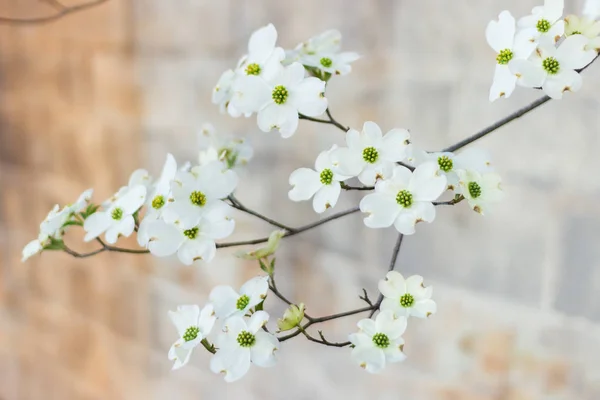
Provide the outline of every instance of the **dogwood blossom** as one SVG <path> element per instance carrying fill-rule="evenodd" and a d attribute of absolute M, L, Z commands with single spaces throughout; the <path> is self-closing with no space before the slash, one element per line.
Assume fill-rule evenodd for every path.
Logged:
<path fill-rule="evenodd" d="M 245 165 L 253 156 L 253 149 L 244 138 L 235 138 L 217 134 L 216 130 L 212 124 L 204 124 L 201 129 L 198 135 L 198 140 L 201 150 L 199 156 L 199 164 L 204 165 L 214 161 L 219 161 L 224 163 L 227 168 L 234 168 L 241 165 Z"/>
<path fill-rule="evenodd" d="M 216 247 L 215 240 L 222 239 L 231 235 L 235 227 L 235 222 L 231 217 L 232 208 L 224 202 L 218 201 L 206 205 L 205 212 L 201 218 L 178 220 L 171 223 L 161 219 L 148 223 L 147 234 L 149 238 L 147 245 L 149 251 L 158 258 L 172 255 L 176 253 L 180 261 L 186 265 L 190 265 L 199 260 L 211 262 L 216 253 Z"/>
<path fill-rule="evenodd" d="M 346 142 L 348 147 L 343 147 L 331 151 L 330 158 L 333 165 L 333 171 L 343 176 L 350 177 L 358 176 L 359 180 L 366 185 L 374 185 L 377 180 L 389 178 L 393 171 L 393 167 L 397 162 L 405 160 L 411 154 L 410 135 L 406 129 L 393 129 L 383 135 L 379 126 L 375 122 L 368 121 L 364 123 L 361 133 L 351 128 L 346 135 Z"/>
<path fill-rule="evenodd" d="M 251 279 L 242 285 L 238 294 L 231 286 L 222 285 L 217 286 L 212 290 L 209 296 L 210 301 L 214 304 L 215 312 L 218 318 L 226 318 L 232 316 L 242 316 L 246 315 L 248 311 L 260 303 L 266 298 L 268 290 L 268 276 L 260 276 Z"/>
<path fill-rule="evenodd" d="M 582 85 L 581 75 L 574 70 L 583 67 L 591 62 L 596 56 L 596 52 L 592 50 L 584 50 L 588 44 L 588 39 L 582 35 L 573 35 L 568 37 L 556 48 L 552 45 L 539 45 L 529 60 L 516 60 L 510 64 L 511 71 L 522 76 L 521 82 L 525 87 L 541 87 L 548 96 L 555 99 L 560 99 L 565 91 L 578 91 Z"/>
<path fill-rule="evenodd" d="M 223 170 L 221 162 L 213 162 L 205 165 L 193 167 L 190 172 L 180 172 L 171 183 L 171 195 L 173 200 L 165 210 L 164 213 L 165 217 L 170 220 L 179 220 L 186 226 L 190 227 L 198 223 L 200 219 L 204 216 L 215 202 L 220 202 L 234 191 L 238 181 L 237 174 L 231 170 Z"/>
<path fill-rule="evenodd" d="M 298 113 L 313 117 L 321 115 L 327 109 L 327 100 L 324 95 L 325 87 L 325 82 L 315 77 L 305 78 L 305 69 L 300 63 L 293 63 L 289 66 L 279 68 L 278 72 L 268 81 L 254 76 L 249 76 L 240 81 L 236 91 L 243 94 L 237 104 L 243 109 L 258 112 L 257 119 L 259 128 L 266 133 L 277 128 L 283 137 L 287 138 L 293 135 L 297 129 L 299 118 Z"/>
<path fill-rule="evenodd" d="M 419 318 L 425 318 L 432 314 L 436 314 L 437 308 L 436 303 L 431 299 L 432 295 L 432 287 L 423 287 L 423 277 L 418 275 L 414 275 L 404 279 L 403 275 L 396 271 L 391 271 L 386 274 L 386 279 L 379 281 L 378 288 L 384 297 L 380 309 L 383 311 L 388 310 L 392 312 L 398 317 L 408 317 L 413 316 Z"/>
<path fill-rule="evenodd" d="M 320 153 L 315 162 L 315 169 L 305 168 L 300 168 L 291 173 L 289 178 L 289 182 L 292 188 L 289 192 L 289 198 L 293 201 L 300 201 L 307 200 L 314 196 L 313 201 L 313 209 L 318 213 L 322 213 L 327 209 L 335 206 L 339 197 L 341 190 L 340 182 L 350 178 L 349 176 L 344 176 L 334 172 L 335 169 L 329 157 L 332 151 L 336 150 L 337 146 L 334 145 L 331 149 Z"/>
<path fill-rule="evenodd" d="M 574 15 L 570 15 L 564 18 L 565 24 L 565 34 L 567 37 L 573 35 L 582 35 L 588 39 L 588 43 L 585 48 L 585 50 L 595 50 L 596 52 L 600 52 L 600 22 L 585 16 L 581 17 Z"/>
<path fill-rule="evenodd" d="M 229 317 L 223 324 L 223 333 L 218 336 L 216 341 L 217 351 L 211 360 L 210 369 L 215 373 L 223 375 L 226 382 L 233 382 L 243 377 L 248 371 L 251 364 L 261 367 L 273 367 L 276 363 L 275 353 L 279 348 L 279 342 L 275 336 L 262 330 L 263 326 L 268 322 L 269 314 L 264 311 L 257 311 L 248 319 L 238 316 Z"/>
<path fill-rule="evenodd" d="M 135 221 L 133 216 L 145 202 L 147 190 L 144 185 L 138 185 L 127 189 L 127 191 L 120 192 L 119 196 L 109 207 L 102 211 L 98 211 L 88 217 L 85 221 L 83 226 L 86 234 L 83 240 L 87 242 L 96 238 L 106 232 L 105 237 L 107 242 L 111 244 L 115 244 L 120 236 L 128 237 L 133 233 L 135 226 Z"/>
<path fill-rule="evenodd" d="M 174 361 L 173 370 L 180 368 L 187 364 L 193 351 L 210 333 L 215 323 L 216 319 L 212 305 L 208 303 L 201 311 L 198 305 L 186 305 L 178 306 L 177 311 L 169 311 L 169 316 L 178 331 L 179 338 L 171 347 L 168 354 L 169 360 Z"/>
<path fill-rule="evenodd" d="M 290 50 L 286 52 L 286 58 L 284 62 L 286 65 L 296 61 L 301 61 L 304 57 L 322 54 L 330 54 L 340 52 L 342 36 L 338 30 L 331 29 L 311 38 L 304 42 L 299 44 L 294 50 Z"/>
<path fill-rule="evenodd" d="M 407 326 L 407 321 L 405 317 L 395 317 L 391 311 L 382 311 L 377 316 L 375 320 L 368 318 L 360 320 L 358 323 L 359 332 L 348 335 L 350 342 L 355 346 L 352 350 L 351 357 L 362 368 L 371 373 L 376 373 L 381 371 L 385 367 L 387 363 L 394 363 L 404 361 L 406 357 L 403 352 L 404 342 L 402 335 L 405 331 Z"/>
<path fill-rule="evenodd" d="M 117 199 L 126 193 L 131 189 L 137 186 L 142 185 L 148 190 L 152 182 L 152 178 L 147 170 L 143 169 L 137 169 L 131 174 L 127 185 L 122 187 L 108 199 L 101 203 L 101 207 L 105 208 L 109 208 Z"/>
<path fill-rule="evenodd" d="M 504 11 L 499 14 L 499 21 L 490 21 L 486 30 L 486 38 L 489 45 L 497 52 L 495 72 L 492 85 L 490 89 L 489 100 L 493 101 L 501 97 L 509 98 L 514 90 L 518 79 L 516 75 L 511 72 L 508 65 L 515 59 L 527 59 L 535 49 L 536 43 L 529 40 L 527 35 L 523 34 L 524 30 L 515 36 L 516 29 L 514 17 L 508 11 Z"/>
<path fill-rule="evenodd" d="M 501 187 L 501 179 L 499 175 L 495 173 L 483 173 L 468 171 L 458 171 L 459 180 L 459 184 L 456 191 L 464 196 L 473 210 L 481 214 L 485 214 L 493 204 L 499 202 L 504 196 Z"/>
<path fill-rule="evenodd" d="M 235 107 L 231 102 L 233 95 L 233 86 L 237 75 L 231 68 L 222 74 L 212 92 L 212 103 L 219 105 L 220 111 L 223 113 L 227 112 L 231 117 L 238 117 L 243 114 L 238 110 Z"/>
<path fill-rule="evenodd" d="M 408 168 L 401 166 L 394 167 L 392 176 L 388 179 L 376 183 L 375 192 L 364 197 L 360 203 L 360 210 L 368 214 L 364 221 L 366 226 L 372 228 L 383 228 L 394 225 L 398 232 L 408 235 L 415 234 L 415 226 L 417 222 L 432 222 L 435 218 L 436 212 L 433 203 L 445 190 L 447 182 L 445 176 L 439 173 L 437 165 L 432 162 L 419 165 L 412 173 Z"/>
<path fill-rule="evenodd" d="M 564 33 L 564 22 L 561 18 L 563 13 L 564 5 L 564 0 L 545 0 L 543 6 L 534 7 L 531 14 L 522 18 L 518 21 L 518 27 L 530 41 L 539 43 L 547 46 L 556 43 L 561 38 Z"/>
<path fill-rule="evenodd" d="M 238 74 L 247 75 L 258 76 L 268 80 L 277 72 L 278 67 L 285 57 L 285 53 L 283 49 L 276 46 L 277 36 L 277 32 L 273 24 L 268 24 L 252 33 L 248 45 L 248 54 L 242 58 L 236 71 Z"/>
<path fill-rule="evenodd" d="M 299 60 L 303 65 L 315 68 L 331 75 L 345 75 L 351 72 L 351 63 L 359 59 L 360 57 L 356 52 L 344 52 L 339 54 L 333 53 L 322 53 L 303 57 Z"/>

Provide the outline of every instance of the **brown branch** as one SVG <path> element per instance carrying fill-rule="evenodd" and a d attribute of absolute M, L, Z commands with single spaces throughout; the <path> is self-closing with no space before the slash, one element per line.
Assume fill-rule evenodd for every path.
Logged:
<path fill-rule="evenodd" d="M 400 233 L 398 237 L 394 248 L 392 254 L 388 269 L 388 272 L 394 270 L 396 264 L 397 258 L 399 254 L 403 239 L 404 235 Z M 379 308 L 383 300 L 383 294 L 380 293 L 376 302 L 372 307 L 369 318 L 371 318 Z"/>
<path fill-rule="evenodd" d="M 109 0 L 96 0 L 74 6 L 68 7 L 55 0 L 43 0 L 59 12 L 49 16 L 30 18 L 18 18 L 0 17 L 0 24 L 27 25 L 50 23 L 68 15 L 90 9 L 100 5 L 108 1 Z"/>

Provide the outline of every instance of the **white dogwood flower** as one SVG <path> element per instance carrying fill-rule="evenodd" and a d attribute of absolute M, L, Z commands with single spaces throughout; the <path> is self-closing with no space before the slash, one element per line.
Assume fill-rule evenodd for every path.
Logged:
<path fill-rule="evenodd" d="M 514 17 L 508 11 L 504 11 L 499 14 L 499 21 L 490 21 L 486 30 L 486 38 L 489 45 L 497 52 L 495 72 L 492 85 L 490 89 L 489 100 L 493 101 L 501 97 L 509 98 L 514 90 L 517 82 L 517 76 L 510 71 L 509 67 L 509 63 L 516 59 L 527 59 L 535 49 L 536 44 L 528 40 L 527 36 L 522 33 L 515 35 L 516 29 Z"/>
<path fill-rule="evenodd" d="M 407 326 L 407 321 L 405 317 L 395 317 L 391 311 L 381 311 L 377 316 L 375 320 L 368 318 L 363 319 L 358 322 L 359 331 L 349 335 L 349 340 L 355 346 L 352 350 L 351 356 L 354 362 L 367 371 L 371 373 L 376 373 L 381 371 L 385 367 L 387 363 L 394 363 L 404 361 L 406 357 L 403 352 L 404 342 L 402 335 L 405 331 Z"/>
<path fill-rule="evenodd" d="M 289 182 L 292 188 L 289 192 L 289 198 L 293 201 L 302 201 L 307 200 L 314 196 L 313 201 L 313 209 L 318 213 L 322 213 L 327 209 L 335 206 L 339 197 L 341 190 L 340 182 L 350 178 L 349 176 L 344 176 L 335 172 L 329 155 L 338 147 L 334 145 L 331 149 L 320 153 L 315 162 L 315 169 L 305 168 L 300 168 L 292 172 L 289 178 Z"/>
<path fill-rule="evenodd" d="M 218 318 L 226 318 L 232 316 L 243 316 L 247 314 L 249 310 L 253 308 L 260 303 L 266 298 L 268 290 L 268 276 L 260 276 L 251 279 L 241 286 L 239 293 L 234 290 L 231 286 L 222 285 L 214 287 L 209 296 L 210 301 L 213 303 L 216 314 Z"/>
<path fill-rule="evenodd" d="M 539 45 L 529 60 L 515 60 L 510 64 L 510 68 L 513 73 L 523 76 L 520 81 L 526 87 L 542 87 L 545 94 L 555 99 L 560 99 L 565 91 L 578 91 L 582 85 L 581 75 L 575 70 L 583 67 L 591 62 L 596 56 L 596 52 L 592 50 L 585 50 L 589 40 L 582 35 L 573 35 L 568 37 L 556 48 L 552 45 Z"/>
<path fill-rule="evenodd" d="M 136 185 L 124 192 L 121 192 L 119 196 L 109 207 L 102 211 L 98 211 L 88 217 L 85 221 L 83 226 L 86 234 L 83 240 L 87 242 L 96 238 L 106 232 L 105 236 L 107 243 L 114 244 L 120 236 L 128 237 L 133 233 L 135 226 L 135 221 L 133 215 L 145 202 L 147 190 L 145 186 L 141 185 Z"/>
<path fill-rule="evenodd" d="M 257 120 L 259 128 L 265 133 L 277 128 L 284 138 L 292 136 L 297 129 L 299 118 L 298 113 L 313 117 L 321 115 L 327 109 L 327 100 L 324 95 L 325 87 L 325 82 L 315 77 L 305 78 L 305 69 L 300 63 L 293 63 L 289 66 L 280 68 L 277 74 L 267 81 L 259 77 L 249 75 L 240 80 L 235 93 L 244 93 L 236 104 L 241 104 L 240 109 L 258 112 Z"/>
<path fill-rule="evenodd" d="M 476 171 L 458 171 L 459 183 L 456 192 L 463 195 L 473 210 L 481 214 L 485 214 L 493 204 L 501 201 L 504 196 L 501 186 L 501 179 L 499 175 L 495 173 L 480 173 Z"/>
<path fill-rule="evenodd" d="M 375 122 L 368 121 L 364 123 L 361 133 L 351 128 L 346 135 L 346 142 L 348 147 L 342 147 L 331 152 L 330 157 L 334 171 L 344 176 L 351 177 L 357 176 L 364 185 L 374 185 L 377 180 L 386 179 L 392 174 L 394 165 L 398 162 L 406 159 L 411 154 L 410 135 L 406 129 L 393 129 L 383 135 L 379 126 Z"/>
<path fill-rule="evenodd" d="M 277 32 L 273 24 L 269 24 L 253 32 L 249 40 L 248 47 L 248 54 L 243 56 L 236 71 L 238 74 L 245 75 L 259 76 L 267 80 L 271 79 L 277 72 L 281 64 L 281 62 L 285 57 L 285 53 L 283 49 L 276 46 L 277 36 Z"/>
<path fill-rule="evenodd" d="M 308 55 L 300 58 L 299 62 L 306 66 L 312 67 L 333 75 L 345 75 L 351 72 L 351 63 L 359 59 L 361 57 L 356 52 L 343 52 L 341 53 L 323 53 L 312 55 Z"/>
<path fill-rule="evenodd" d="M 432 287 L 423 287 L 423 277 L 416 275 L 411 276 L 406 279 L 399 272 L 391 271 L 386 274 L 386 279 L 379 281 L 378 288 L 384 297 L 380 308 L 382 311 L 389 310 L 393 312 L 396 317 L 412 317 L 425 318 L 432 314 L 436 314 L 437 308 L 436 303 L 431 299 L 432 295 Z"/>
<path fill-rule="evenodd" d="M 204 165 L 214 161 L 222 161 L 227 168 L 234 168 L 246 164 L 253 156 L 254 151 L 245 138 L 237 137 L 230 137 L 223 135 L 217 134 L 216 130 L 212 124 L 204 124 L 198 134 L 198 140 L 201 150 L 199 156 L 199 164 Z"/>
<path fill-rule="evenodd" d="M 595 50 L 596 52 L 600 52 L 600 22 L 585 16 L 581 17 L 574 15 L 570 15 L 564 18 L 565 24 L 565 34 L 567 37 L 573 35 L 582 35 L 588 39 L 588 43 L 585 48 L 585 50 Z"/>
<path fill-rule="evenodd" d="M 311 38 L 304 42 L 299 44 L 294 50 L 287 51 L 284 63 L 287 64 L 297 61 L 301 62 L 304 57 L 326 54 L 338 53 L 341 47 L 342 34 L 339 31 L 331 29 Z"/>
<path fill-rule="evenodd" d="M 238 76 L 233 70 L 229 69 L 222 74 L 212 92 L 212 100 L 213 104 L 219 105 L 220 111 L 223 113 L 227 112 L 231 116 L 236 118 L 242 115 L 242 114 L 231 102 L 233 95 L 233 88 L 235 81 Z"/>
<path fill-rule="evenodd" d="M 169 360 L 174 361 L 173 370 L 180 368 L 187 364 L 193 351 L 210 333 L 215 323 L 216 319 L 212 305 L 208 304 L 200 310 L 199 306 L 195 305 L 186 305 L 178 306 L 177 311 L 169 311 L 169 316 L 178 331 L 179 338 L 171 347 L 168 354 Z"/>
<path fill-rule="evenodd" d="M 564 0 L 545 0 L 543 6 L 534 7 L 531 14 L 520 19 L 517 26 L 530 41 L 546 45 L 554 45 L 561 38 L 564 33 L 564 22 L 562 18 L 564 6 Z"/>
<path fill-rule="evenodd" d="M 360 203 L 360 209 L 369 215 L 363 220 L 366 226 L 372 228 L 383 228 L 394 225 L 398 232 L 408 235 L 414 234 L 416 222 L 432 222 L 435 218 L 436 212 L 433 203 L 446 189 L 446 177 L 439 173 L 436 163 L 431 162 L 419 165 L 413 172 L 402 166 L 395 166 L 392 176 L 388 179 L 376 183 L 375 192 L 364 197 Z"/>
<path fill-rule="evenodd" d="M 226 238 L 232 233 L 235 227 L 235 221 L 231 218 L 232 208 L 222 201 L 216 201 L 206 206 L 205 214 L 196 223 L 189 219 L 176 221 L 171 223 L 161 219 L 148 223 L 147 232 L 149 239 L 147 246 L 152 255 L 159 257 L 169 256 L 176 253 L 180 261 L 186 265 L 191 265 L 195 262 L 201 260 L 207 262 L 211 262 L 216 253 L 216 247 L 215 240 Z"/>
<path fill-rule="evenodd" d="M 220 203 L 220 200 L 227 197 L 234 191 L 238 181 L 237 174 L 231 170 L 224 170 L 220 162 L 213 162 L 205 165 L 193 167 L 190 172 L 182 172 L 178 173 L 175 179 L 171 184 L 171 195 L 173 200 L 165 210 L 163 214 L 169 220 L 179 220 L 186 226 L 192 226 L 198 223 L 213 203 Z"/>
<path fill-rule="evenodd" d="M 268 322 L 269 316 L 265 311 L 257 311 L 248 319 L 238 316 L 229 317 L 224 323 L 223 332 L 216 339 L 217 353 L 211 358 L 210 369 L 215 373 L 223 375 L 226 382 L 233 382 L 243 377 L 248 371 L 252 364 L 261 367 L 273 367 L 276 363 L 275 353 L 279 348 L 279 341 L 275 336 L 262 330 L 263 326 Z"/>

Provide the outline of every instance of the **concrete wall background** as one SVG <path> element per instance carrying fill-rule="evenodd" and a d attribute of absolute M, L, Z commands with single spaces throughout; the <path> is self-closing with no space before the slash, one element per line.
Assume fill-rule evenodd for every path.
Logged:
<path fill-rule="evenodd" d="M 51 253 L 21 265 L 20 248 L 35 235 L 39 222 L 55 202 L 65 203 L 90 186 L 100 201 L 125 182 L 131 170 L 144 166 L 157 173 L 168 151 L 181 160 L 195 158 L 195 132 L 202 123 L 210 120 L 221 132 L 248 135 L 255 146 L 256 157 L 244 174 L 237 197 L 248 205 L 293 226 L 317 219 L 309 205 L 288 202 L 288 173 L 301 166 L 311 165 L 318 152 L 344 139 L 336 128 L 303 122 L 293 139 L 260 133 L 253 120 L 227 118 L 210 103 L 210 91 L 222 71 L 236 64 L 253 29 L 272 21 L 278 29 L 281 46 L 288 47 L 333 26 L 344 34 L 344 48 L 363 54 L 351 75 L 332 81 L 328 94 L 333 113 L 343 123 L 359 128 L 365 120 L 375 120 L 384 129 L 409 127 L 415 143 L 429 150 L 444 147 L 490 124 L 540 95 L 526 90 L 517 91 L 510 100 L 488 104 L 487 94 L 493 71 L 493 55 L 485 41 L 484 26 L 504 8 L 522 16 L 538 1 L 334 1 L 276 2 L 112 0 L 101 6 L 48 25 L 27 27 L 0 26 L 0 399 L 281 398 L 358 398 L 438 400 L 596 399 L 600 397 L 600 256 L 596 245 L 600 224 L 597 146 L 598 142 L 600 73 L 596 64 L 585 72 L 583 89 L 510 124 L 477 144 L 492 153 L 509 195 L 492 215 L 482 218 L 461 206 L 440 210 L 436 221 L 405 240 L 397 268 L 405 274 L 420 273 L 433 285 L 440 312 L 429 321 L 413 321 L 406 336 L 408 360 L 375 377 L 351 365 L 348 350 L 325 348 L 298 339 L 284 346 L 277 370 L 254 369 L 239 384 L 227 385 L 209 372 L 207 355 L 198 353 L 189 367 L 172 374 L 166 353 L 175 336 L 165 312 L 189 301 L 203 302 L 212 286 L 219 283 L 238 284 L 258 272 L 254 265 L 235 260 L 226 251 L 205 268 L 191 268 L 156 258 L 106 254 L 85 261 Z M 358 214 L 285 242 L 279 260 L 279 285 L 296 300 L 306 302 L 312 314 L 326 314 L 359 306 L 358 294 L 363 286 L 376 298 L 376 283 L 384 275 L 396 235 L 393 230 L 375 231 L 365 228 Z M 50 9 L 36 1 L 0 1 L 0 15 L 39 16 Z M 234 239 L 263 235 L 271 230 L 262 223 L 240 215 Z M 332 340 L 343 339 L 358 319 L 351 318 L 322 326 Z M 347 194 L 336 210 L 357 204 L 360 194 Z M 75 233 L 68 238 L 75 248 L 86 249 Z M 581 0 L 567 4 L 570 12 L 581 9 Z M 273 315 L 284 309 L 272 299 Z"/>

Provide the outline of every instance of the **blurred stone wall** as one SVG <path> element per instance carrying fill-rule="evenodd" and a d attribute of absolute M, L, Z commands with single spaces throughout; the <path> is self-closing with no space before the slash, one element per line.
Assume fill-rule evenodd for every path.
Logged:
<path fill-rule="evenodd" d="M 131 170 L 144 166 L 157 174 L 168 151 L 182 161 L 196 158 L 195 133 L 203 122 L 211 121 L 222 132 L 248 136 L 255 146 L 256 158 L 243 173 L 237 197 L 247 205 L 293 226 L 318 219 L 309 204 L 292 204 L 287 198 L 289 172 L 312 163 L 318 152 L 344 139 L 336 128 L 303 122 L 295 136 L 286 140 L 259 132 L 254 119 L 223 117 L 210 102 L 210 91 L 222 71 L 236 64 L 253 30 L 272 21 L 279 31 L 279 43 L 286 48 L 333 26 L 344 34 L 344 48 L 364 54 L 349 76 L 332 80 L 328 92 L 332 112 L 343 123 L 359 128 L 365 120 L 376 120 L 385 131 L 397 126 L 411 129 L 414 143 L 426 149 L 442 148 L 486 126 L 540 95 L 526 90 L 517 91 L 510 100 L 489 104 L 487 98 L 495 58 L 484 39 L 485 24 L 505 8 L 523 16 L 538 1 L 350 1 L 260 2 L 184 0 L 179 2 L 110 0 L 107 4 L 45 26 L 25 27 L 0 26 L 0 399 L 75 399 L 358 398 L 429 400 L 595 400 L 600 398 L 600 255 L 596 248 L 600 219 L 596 198 L 600 190 L 597 180 L 600 70 L 596 64 L 585 73 L 583 89 L 506 126 L 477 144 L 491 152 L 509 195 L 493 214 L 482 218 L 463 206 L 439 209 L 435 224 L 419 225 L 417 235 L 405 238 L 397 269 L 406 274 L 420 273 L 434 287 L 439 313 L 426 321 L 412 321 L 406 335 L 408 360 L 372 377 L 350 363 L 348 349 L 324 348 L 299 339 L 284 345 L 276 370 L 253 369 L 245 379 L 229 386 L 208 371 L 208 355 L 198 352 L 189 367 L 171 374 L 166 352 L 176 336 L 165 312 L 185 302 L 204 302 L 211 287 L 218 283 L 239 284 L 259 271 L 252 263 L 239 262 L 224 251 L 210 265 L 189 268 L 172 261 L 110 253 L 82 261 L 51 252 L 21 265 L 20 250 L 36 233 L 37 225 L 55 202 L 66 203 L 92 185 L 100 202 L 126 181 Z M 375 298 L 377 281 L 384 276 L 396 235 L 394 230 L 368 231 L 357 214 L 284 242 L 278 261 L 279 286 L 295 300 L 306 302 L 312 315 L 335 313 L 362 305 L 358 297 L 364 286 Z M 233 240 L 267 234 L 271 227 L 241 215 Z M 322 326 L 330 340 L 344 340 L 359 318 L 351 318 Z M 45 10 L 41 4 L 0 2 L 2 15 L 24 15 Z M 336 211 L 357 204 L 361 194 L 345 194 Z M 69 237 L 72 247 L 84 249 L 76 233 Z M 275 315 L 284 309 L 274 299 L 268 307 Z M 580 1 L 568 2 L 569 11 L 580 10 Z"/>

